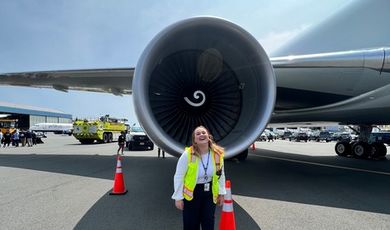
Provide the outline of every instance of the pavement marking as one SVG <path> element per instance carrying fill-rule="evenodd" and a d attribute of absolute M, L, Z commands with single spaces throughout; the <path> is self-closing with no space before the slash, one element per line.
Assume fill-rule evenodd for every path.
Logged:
<path fill-rule="evenodd" d="M 277 157 L 265 156 L 261 156 L 253 154 L 251 155 L 254 156 L 262 158 L 266 158 L 270 159 L 286 161 L 304 164 L 314 165 L 318 166 L 334 168 L 350 170 L 355 171 L 371 173 L 383 175 L 390 176 L 390 173 L 386 172 L 377 171 L 371 170 L 362 169 L 350 167 L 340 166 L 331 165 L 327 164 L 317 163 L 306 161 L 296 160 L 283 158 Z"/>

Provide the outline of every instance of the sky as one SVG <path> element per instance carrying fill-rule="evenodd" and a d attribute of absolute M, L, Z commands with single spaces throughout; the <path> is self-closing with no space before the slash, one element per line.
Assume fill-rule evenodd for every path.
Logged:
<path fill-rule="evenodd" d="M 348 4 L 351 0 L 329 0 L 325 1 L 311 0 L 248 0 L 244 1 L 224 0 L 199 0 L 195 1 L 169 0 L 152 1 L 148 0 L 133 1 L 118 0 L 114 1 L 102 0 L 1 0 L 0 5 L 0 73 L 58 70 L 135 67 L 142 52 L 150 40 L 160 31 L 174 22 L 194 16 L 209 15 L 225 18 L 241 26 L 255 37 L 269 55 L 295 36 L 314 26 Z M 51 89 L 40 89 L 20 87 L 0 86 L 0 101 L 60 110 L 77 118 L 94 118 L 107 114 L 119 118 L 127 118 L 130 123 L 137 122 L 131 96 L 115 96 L 110 94 L 72 91 L 62 92 Z"/>

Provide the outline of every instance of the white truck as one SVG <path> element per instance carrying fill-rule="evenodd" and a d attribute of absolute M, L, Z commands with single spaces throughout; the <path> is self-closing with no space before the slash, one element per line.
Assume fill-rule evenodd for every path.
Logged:
<path fill-rule="evenodd" d="M 153 150 L 154 148 L 154 144 L 149 138 L 144 131 L 142 127 L 136 126 L 132 126 L 129 130 L 126 136 L 126 145 L 129 151 L 138 150 Z"/>

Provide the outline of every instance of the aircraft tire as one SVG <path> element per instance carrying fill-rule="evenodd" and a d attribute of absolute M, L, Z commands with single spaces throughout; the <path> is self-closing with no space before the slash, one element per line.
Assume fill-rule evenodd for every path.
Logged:
<path fill-rule="evenodd" d="M 366 158 L 369 152 L 369 148 L 371 147 L 365 142 L 359 141 L 352 145 L 352 154 L 357 157 L 360 158 Z"/>
<path fill-rule="evenodd" d="M 383 144 L 385 143 L 374 142 L 376 143 L 371 144 L 372 150 L 372 157 L 375 158 L 381 158 L 385 156 L 386 156 L 387 152 L 387 149 L 385 145 Z"/>
<path fill-rule="evenodd" d="M 335 151 L 338 156 L 346 156 L 351 154 L 351 144 L 350 146 L 349 142 L 341 141 L 342 142 L 337 142 L 335 146 Z"/>

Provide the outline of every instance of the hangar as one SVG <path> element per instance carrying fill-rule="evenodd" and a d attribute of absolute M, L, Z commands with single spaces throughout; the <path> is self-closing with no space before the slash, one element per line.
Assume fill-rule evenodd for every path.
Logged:
<path fill-rule="evenodd" d="M 13 127 L 21 129 L 29 129 L 33 125 L 39 123 L 72 123 L 72 114 L 67 114 L 61 111 L 52 109 L 38 107 L 26 105 L 17 104 L 6 102 L 0 101 L 0 128 L 5 127 Z"/>

